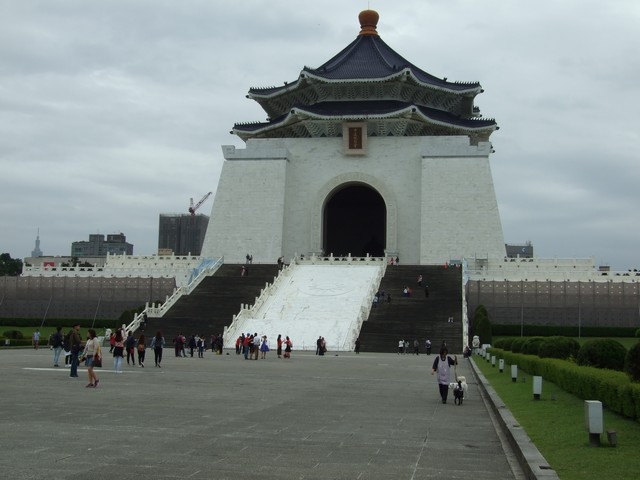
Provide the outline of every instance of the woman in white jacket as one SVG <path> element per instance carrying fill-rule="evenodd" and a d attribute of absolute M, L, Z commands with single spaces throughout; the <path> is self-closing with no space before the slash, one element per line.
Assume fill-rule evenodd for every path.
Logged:
<path fill-rule="evenodd" d="M 88 329 L 89 337 L 86 343 L 83 355 L 85 358 L 85 365 L 87 369 L 89 380 L 89 384 L 86 385 L 87 388 L 98 387 L 99 381 L 94 371 L 94 363 L 97 357 L 101 357 L 100 345 L 94 329 Z"/>

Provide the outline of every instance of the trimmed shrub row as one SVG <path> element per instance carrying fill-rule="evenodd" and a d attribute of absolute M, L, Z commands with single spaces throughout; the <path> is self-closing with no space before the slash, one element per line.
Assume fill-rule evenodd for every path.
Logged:
<path fill-rule="evenodd" d="M 528 355 L 506 351 L 499 348 L 493 347 L 488 350 L 498 358 L 504 359 L 507 364 L 514 365 L 532 375 L 542 376 L 546 380 L 555 384 L 567 392 L 577 396 L 582 399 L 599 400 L 610 410 L 631 418 L 640 419 L 640 383 L 633 383 L 629 381 L 629 377 L 622 372 L 585 366 L 581 366 L 569 361 L 551 358 L 541 358 L 535 355 Z"/>

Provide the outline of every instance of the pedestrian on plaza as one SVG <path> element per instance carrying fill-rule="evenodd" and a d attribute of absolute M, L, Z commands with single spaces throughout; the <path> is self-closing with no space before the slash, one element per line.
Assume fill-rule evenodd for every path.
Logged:
<path fill-rule="evenodd" d="M 162 359 L 163 349 L 165 345 L 165 340 L 162 335 L 161 331 L 158 330 L 152 341 L 150 346 L 154 349 L 155 366 L 161 369 L 161 363 Z"/>
<path fill-rule="evenodd" d="M 69 335 L 69 345 L 71 360 L 71 364 L 70 377 L 78 378 L 78 374 L 77 370 L 79 363 L 79 355 L 81 348 L 81 344 L 82 342 L 80 334 L 80 324 L 75 322 Z"/>
<path fill-rule="evenodd" d="M 115 344 L 115 332 L 111 332 L 109 340 L 110 346 L 110 348 L 109 353 L 113 353 L 113 351 Z"/>
<path fill-rule="evenodd" d="M 63 327 L 56 327 L 56 332 L 52 335 L 51 340 L 51 345 L 53 349 L 54 353 L 54 367 L 59 367 L 59 360 L 61 353 L 63 349 L 63 336 L 61 331 Z"/>
<path fill-rule="evenodd" d="M 83 356 L 85 359 L 85 365 L 87 368 L 89 383 L 85 386 L 88 388 L 94 388 L 98 386 L 99 380 L 94 371 L 94 364 L 101 356 L 100 344 L 94 329 L 89 329 L 88 331 L 89 337 L 85 345 Z"/>
<path fill-rule="evenodd" d="M 127 364 L 135 366 L 135 346 L 136 342 L 132 332 L 128 330 L 127 335 L 125 342 L 125 345 L 127 357 Z"/>
<path fill-rule="evenodd" d="M 188 345 L 190 352 L 190 357 L 193 357 L 194 355 L 194 351 L 197 347 L 197 342 L 194 334 L 192 334 L 189 339 L 188 341 Z"/>
<path fill-rule="evenodd" d="M 277 354 L 278 358 L 282 358 L 282 346 L 283 342 L 281 334 L 279 334 L 277 338 Z"/>
<path fill-rule="evenodd" d="M 419 355 L 419 344 L 420 344 L 418 340 L 416 339 L 415 339 L 413 344 L 414 348 L 414 353 L 415 355 Z"/>
<path fill-rule="evenodd" d="M 360 349 L 361 343 L 359 337 L 355 339 L 355 353 L 358 354 L 360 353 Z"/>
<path fill-rule="evenodd" d="M 261 356 L 262 359 L 266 359 L 266 354 L 269 350 L 269 347 L 267 341 L 267 337 L 268 336 L 264 335 L 261 340 L 260 351 L 262 355 Z"/>
<path fill-rule="evenodd" d="M 137 343 L 137 347 L 138 363 L 141 368 L 144 368 L 144 364 L 146 351 L 146 338 L 143 332 L 140 336 Z"/>
<path fill-rule="evenodd" d="M 428 339 L 426 339 L 425 343 L 425 347 L 427 355 L 430 355 L 431 353 L 432 345 L 430 340 Z"/>
<path fill-rule="evenodd" d="M 40 329 L 36 329 L 32 336 L 32 342 L 33 348 L 37 350 L 39 346 L 39 343 L 41 334 L 39 330 Z"/>
<path fill-rule="evenodd" d="M 457 356 L 452 357 L 448 355 L 448 350 L 445 344 L 443 345 L 440 350 L 439 354 L 434 361 L 432 368 L 432 376 L 437 372 L 437 381 L 441 398 L 443 404 L 446 404 L 448 394 L 450 379 L 450 367 L 456 365 L 457 365 Z"/>
<path fill-rule="evenodd" d="M 321 337 L 320 342 L 320 351 L 319 355 L 324 356 L 327 350 L 326 346 L 326 342 L 324 338 L 325 337 Z"/>
<path fill-rule="evenodd" d="M 198 358 L 204 358 L 205 344 L 205 340 L 203 336 L 199 336 L 196 340 L 196 347 L 198 354 Z"/>
<path fill-rule="evenodd" d="M 122 373 L 121 367 L 124 356 L 125 343 L 125 339 L 123 337 L 123 333 L 122 329 L 118 329 L 116 333 L 113 352 L 114 364 L 114 369 L 115 373 Z"/>
<path fill-rule="evenodd" d="M 289 359 L 291 356 L 292 347 L 292 343 L 289 337 L 287 335 L 284 344 L 285 342 L 285 350 L 284 357 L 285 359 Z"/>
<path fill-rule="evenodd" d="M 253 360 L 258 360 L 259 356 L 260 350 L 261 339 L 256 332 L 253 337 L 253 349 L 252 353 L 254 357 Z"/>
<path fill-rule="evenodd" d="M 398 354 L 400 354 L 404 353 L 404 340 L 400 340 L 398 343 Z"/>

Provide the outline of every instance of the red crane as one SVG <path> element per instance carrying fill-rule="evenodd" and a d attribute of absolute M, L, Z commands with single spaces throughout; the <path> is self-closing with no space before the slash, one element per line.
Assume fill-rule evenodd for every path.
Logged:
<path fill-rule="evenodd" d="M 194 203 L 193 198 L 190 198 L 190 205 L 188 210 L 191 215 L 195 215 L 197 209 L 208 199 L 211 194 L 212 196 L 212 192 L 209 192 L 201 198 L 194 206 Z"/>

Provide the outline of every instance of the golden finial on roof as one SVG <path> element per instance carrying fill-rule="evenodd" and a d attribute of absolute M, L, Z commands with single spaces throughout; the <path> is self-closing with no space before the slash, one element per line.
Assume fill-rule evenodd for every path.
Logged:
<path fill-rule="evenodd" d="M 369 9 L 360 12 L 359 16 L 358 16 L 361 27 L 361 31 L 359 33 L 360 36 L 365 35 L 372 35 L 377 36 L 378 34 L 376 30 L 379 17 L 379 15 L 376 11 Z"/>

